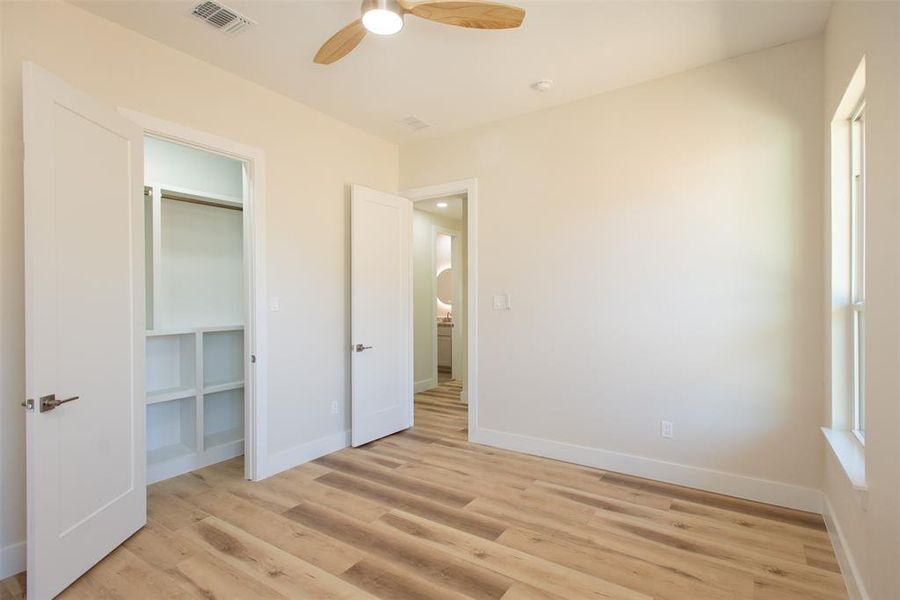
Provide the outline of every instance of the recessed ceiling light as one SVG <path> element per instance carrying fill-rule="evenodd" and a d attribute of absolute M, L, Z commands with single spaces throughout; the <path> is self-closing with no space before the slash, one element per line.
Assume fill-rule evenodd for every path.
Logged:
<path fill-rule="evenodd" d="M 444 208 L 448 207 L 448 203 L 443 201 L 436 203 L 436 207 L 440 208 Z"/>
<path fill-rule="evenodd" d="M 370 32 L 381 35 L 391 35 L 400 31 L 403 26 L 402 10 L 397 0 L 364 0 L 363 5 L 362 25 Z"/>

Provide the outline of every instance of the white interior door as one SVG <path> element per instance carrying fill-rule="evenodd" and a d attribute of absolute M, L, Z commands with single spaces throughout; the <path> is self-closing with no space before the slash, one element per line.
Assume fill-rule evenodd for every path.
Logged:
<path fill-rule="evenodd" d="M 143 382 L 144 376 L 144 312 L 142 131 L 115 112 L 31 63 L 24 70 L 26 318 L 26 393 L 33 403 L 26 416 L 28 597 L 33 600 L 53 597 L 143 525 L 146 518 Z"/>
<path fill-rule="evenodd" d="M 413 392 L 411 274 L 411 201 L 354 184 L 351 193 L 351 253 L 352 385 L 352 445 L 357 446 L 413 426 Z"/>

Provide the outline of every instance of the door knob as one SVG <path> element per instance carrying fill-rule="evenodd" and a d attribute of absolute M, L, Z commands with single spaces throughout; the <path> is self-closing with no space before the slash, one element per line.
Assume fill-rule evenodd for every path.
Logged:
<path fill-rule="evenodd" d="M 40 412 L 45 412 L 53 410 L 62 404 L 70 402 L 79 399 L 79 395 L 64 399 L 57 399 L 55 394 L 51 394 L 40 397 Z"/>
<path fill-rule="evenodd" d="M 373 347 L 371 346 L 366 346 L 362 344 L 356 344 L 355 346 L 355 350 L 357 353 L 362 352 L 365 350 L 370 349 Z"/>

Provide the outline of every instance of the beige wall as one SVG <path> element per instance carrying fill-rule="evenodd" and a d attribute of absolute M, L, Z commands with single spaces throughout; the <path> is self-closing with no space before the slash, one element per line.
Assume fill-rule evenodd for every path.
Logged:
<path fill-rule="evenodd" d="M 432 311 L 434 301 L 432 284 L 433 280 L 432 261 L 433 225 L 460 231 L 464 238 L 463 223 L 457 220 L 443 217 L 426 211 L 413 210 L 413 272 L 414 336 L 414 381 L 418 389 L 427 385 L 436 386 L 438 382 L 428 383 L 434 376 L 434 347 L 436 343 Z"/>
<path fill-rule="evenodd" d="M 827 130 L 840 100 L 857 66 L 865 55 L 866 62 L 866 166 L 867 240 L 866 367 L 867 428 L 865 455 L 868 511 L 860 505 L 843 470 L 829 448 L 825 449 L 826 473 L 824 487 L 833 517 L 844 537 L 844 545 L 858 572 L 868 596 L 874 600 L 900 598 L 900 571 L 897 567 L 900 554 L 900 361 L 900 250 L 900 103 L 900 4 L 893 2 L 836 2 L 833 8 L 825 34 L 825 96 L 823 130 Z"/>
<path fill-rule="evenodd" d="M 2 328 L 2 398 L 0 420 L 3 447 L 0 549 L 24 539 L 22 434 L 23 414 L 17 404 L 24 394 L 23 333 L 21 61 L 30 59 L 102 100 L 261 148 L 266 153 L 268 292 L 280 298 L 280 311 L 269 313 L 269 446 L 273 453 L 328 436 L 340 436 L 349 427 L 348 206 L 348 183 L 357 183 L 389 191 L 398 189 L 398 147 L 249 82 L 64 3 L 49 2 L 0 2 L 2 18 L 2 201 L 0 209 L 2 271 L 0 324 Z M 340 415 L 330 414 L 333 400 L 343 408 Z"/>
<path fill-rule="evenodd" d="M 759 487 L 814 506 L 823 475 L 819 426 L 823 419 L 823 308 L 822 41 L 812 38 L 554 108 L 436 139 L 401 146 L 401 188 L 478 177 L 479 427 L 483 439 L 503 439 L 508 445 L 596 464 L 629 465 L 646 474 L 749 493 Z M 491 295 L 510 292 L 512 311 L 492 312 Z M 659 435 L 660 419 L 674 421 L 676 438 L 667 441 Z M 725 472 L 788 485 L 732 479 Z"/>

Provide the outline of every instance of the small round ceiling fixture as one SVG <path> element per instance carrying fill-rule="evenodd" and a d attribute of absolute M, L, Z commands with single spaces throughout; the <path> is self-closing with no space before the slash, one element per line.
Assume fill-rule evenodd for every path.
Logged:
<path fill-rule="evenodd" d="M 549 79 L 543 79 L 531 84 L 533 89 L 539 92 L 546 92 L 550 90 L 553 86 L 553 80 Z"/>
<path fill-rule="evenodd" d="M 399 4 L 398 0 L 363 0 L 361 9 L 362 13 L 362 23 L 367 31 L 380 35 L 390 35 L 395 34 L 401 30 L 403 26 L 402 10 Z"/>
<path fill-rule="evenodd" d="M 441 201 L 436 203 L 436 207 L 441 208 L 446 208 L 448 207 L 448 203 L 444 201 Z"/>

